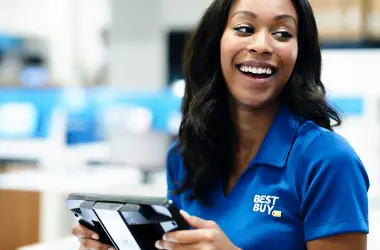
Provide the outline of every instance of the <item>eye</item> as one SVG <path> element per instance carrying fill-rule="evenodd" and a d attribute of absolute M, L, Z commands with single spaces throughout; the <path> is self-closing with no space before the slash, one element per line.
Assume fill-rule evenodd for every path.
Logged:
<path fill-rule="evenodd" d="M 288 40 L 292 38 L 293 36 L 290 32 L 286 31 L 280 31 L 276 32 L 272 33 L 272 34 L 280 39 L 284 40 Z"/>
<path fill-rule="evenodd" d="M 234 30 L 239 32 L 240 33 L 250 34 L 254 33 L 254 28 L 252 26 L 248 25 L 238 25 L 238 26 L 234 28 Z"/>

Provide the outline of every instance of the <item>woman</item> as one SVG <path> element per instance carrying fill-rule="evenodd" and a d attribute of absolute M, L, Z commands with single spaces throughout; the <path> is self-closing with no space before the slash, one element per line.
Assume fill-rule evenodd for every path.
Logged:
<path fill-rule="evenodd" d="M 321 57 L 315 19 L 308 0 L 215 0 L 207 10 L 189 41 L 185 55 L 184 68 L 186 87 L 182 110 L 183 116 L 178 142 L 169 149 L 167 173 L 169 196 L 178 207 L 192 215 L 182 213 L 194 230 L 168 233 L 156 246 L 160 249 L 250 249 L 254 250 L 269 249 L 296 250 L 300 249 L 317 250 L 366 250 L 366 235 L 368 231 L 368 196 L 369 180 L 361 161 L 347 142 L 332 131 L 332 119 L 338 126 L 341 121 L 339 115 L 326 102 L 324 86 L 321 82 Z M 73 234 L 90 238 L 92 233 L 78 225 L 73 228 Z M 103 249 L 99 243 L 86 238 L 81 245 L 86 248 Z"/>

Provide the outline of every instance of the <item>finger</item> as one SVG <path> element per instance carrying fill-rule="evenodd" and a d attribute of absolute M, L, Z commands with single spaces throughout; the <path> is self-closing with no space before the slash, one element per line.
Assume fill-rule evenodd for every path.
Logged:
<path fill-rule="evenodd" d="M 195 216 L 191 216 L 186 212 L 182 210 L 180 212 L 181 214 L 191 227 L 198 229 L 219 229 L 218 225 L 213 221 L 208 220 L 204 220 L 200 218 Z"/>
<path fill-rule="evenodd" d="M 168 233 L 163 236 L 163 240 L 165 241 L 182 244 L 191 244 L 198 243 L 204 241 L 211 241 L 215 238 L 217 231 L 218 230 L 210 229 L 199 229 L 195 230 L 185 230 L 172 232 Z"/>
<path fill-rule="evenodd" d="M 98 240 L 99 238 L 99 237 L 96 233 L 85 227 L 79 224 L 77 224 L 72 227 L 72 234 L 78 237 L 93 238 L 91 239 Z"/>
<path fill-rule="evenodd" d="M 158 249 L 173 250 L 181 250 L 192 249 L 196 249 L 191 245 L 185 245 L 177 243 L 165 241 L 164 240 L 160 240 L 155 243 L 155 247 Z"/>
<path fill-rule="evenodd" d="M 108 245 L 107 245 L 95 240 L 87 238 L 79 238 L 79 240 L 81 244 L 81 249 L 86 249 L 99 250 L 113 250 L 115 249 Z"/>

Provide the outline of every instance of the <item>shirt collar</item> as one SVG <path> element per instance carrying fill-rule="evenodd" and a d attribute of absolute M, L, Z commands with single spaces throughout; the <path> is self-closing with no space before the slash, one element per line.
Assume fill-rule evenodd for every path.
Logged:
<path fill-rule="evenodd" d="M 258 164 L 271 166 L 280 168 L 284 167 L 290 150 L 294 140 L 299 124 L 301 117 L 293 112 L 287 107 L 284 104 L 280 109 L 265 138 L 254 160 L 254 163 Z"/>

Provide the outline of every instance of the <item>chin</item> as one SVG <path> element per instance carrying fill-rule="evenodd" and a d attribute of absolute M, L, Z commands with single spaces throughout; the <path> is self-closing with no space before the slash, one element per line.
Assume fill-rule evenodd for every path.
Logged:
<path fill-rule="evenodd" d="M 264 90 L 266 91 L 248 91 L 245 89 L 240 89 L 237 91 L 231 91 L 231 93 L 236 104 L 239 106 L 251 109 L 263 109 L 276 104 L 277 103 L 279 94 L 275 90 L 269 89 Z"/>
<path fill-rule="evenodd" d="M 251 95 L 250 97 L 245 96 L 245 98 L 235 98 L 238 107 L 255 110 L 261 110 L 269 108 L 273 106 L 277 106 L 279 100 L 277 99 L 279 98 L 271 98 L 267 96 L 262 96 L 260 99 L 260 96 L 255 96 L 255 98 L 254 99 Z"/>
<path fill-rule="evenodd" d="M 244 100 L 240 100 L 238 101 L 239 105 L 240 106 L 244 108 L 251 109 L 262 109 L 267 106 L 267 102 L 263 100 L 253 99 L 249 100 L 245 99 Z"/>

